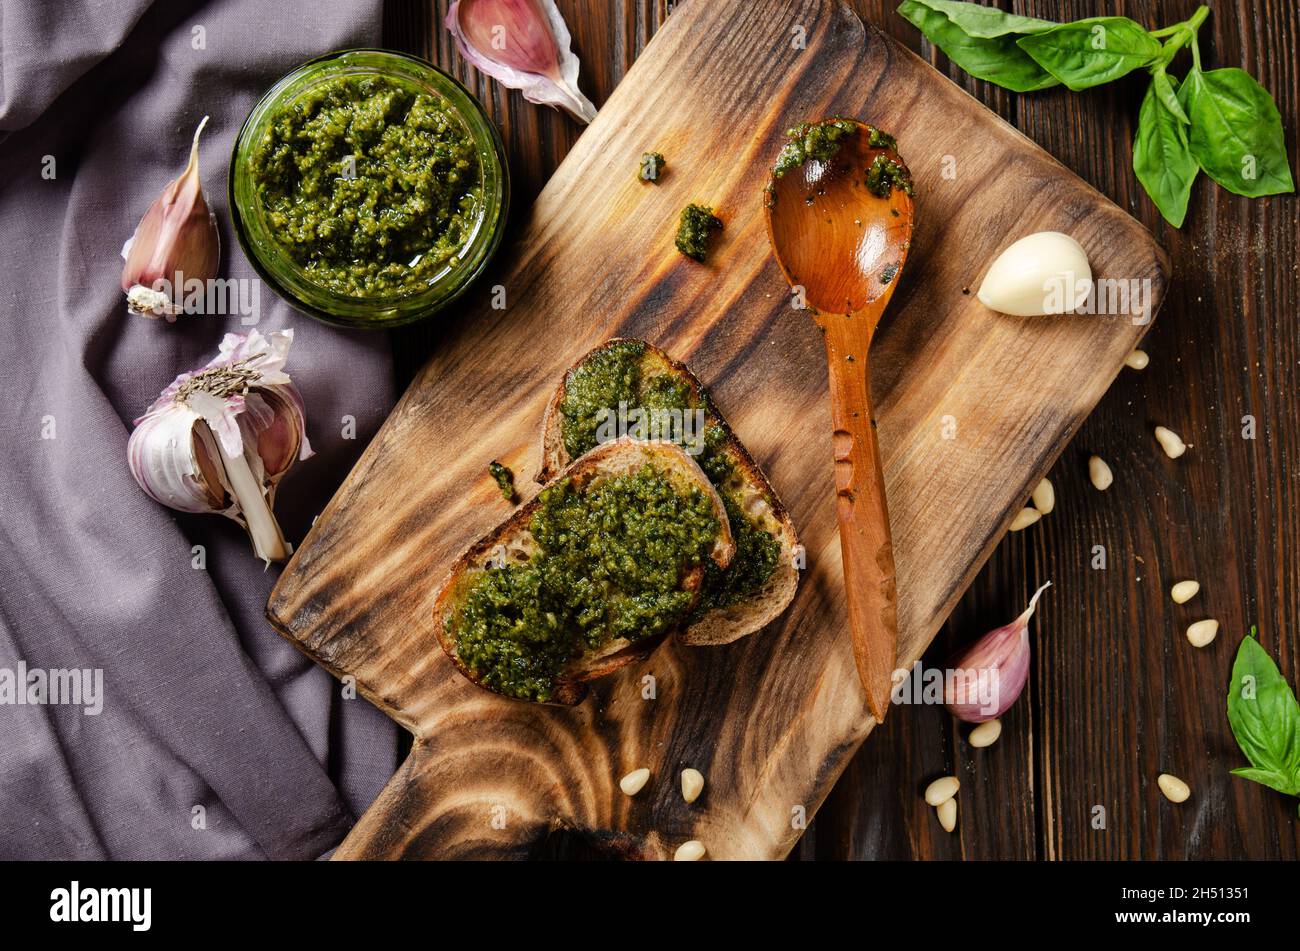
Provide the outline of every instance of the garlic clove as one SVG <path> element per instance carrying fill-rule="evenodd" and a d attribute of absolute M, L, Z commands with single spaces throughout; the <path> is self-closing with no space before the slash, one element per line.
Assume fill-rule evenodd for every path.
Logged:
<path fill-rule="evenodd" d="M 1092 289 L 1092 274 L 1085 250 L 1074 238 L 1059 232 L 1039 232 L 1019 239 L 1004 250 L 992 263 L 977 293 L 978 299 L 990 309 L 1013 316 L 1034 316 L 1072 312 L 1084 302 Z"/>
<path fill-rule="evenodd" d="M 294 334 L 290 331 L 225 335 L 218 356 L 201 369 L 181 374 L 137 422 L 128 442 L 128 465 L 143 490 L 161 504 L 185 512 L 222 514 L 244 527 L 251 537 L 256 555 L 268 563 L 285 560 L 292 552 L 272 512 L 277 483 L 293 464 L 313 454 L 305 434 L 305 417 L 301 397 L 282 367 Z"/>
<path fill-rule="evenodd" d="M 154 317 L 165 316 L 171 322 L 180 311 L 186 284 L 195 281 L 206 282 L 216 278 L 220 256 L 220 241 L 215 218 L 206 201 L 200 180 L 198 150 L 199 138 L 208 120 L 206 115 L 195 131 L 188 163 L 180 176 L 169 183 L 150 207 L 122 249 L 125 262 L 121 278 L 121 289 L 126 293 L 130 312 Z"/>
<path fill-rule="evenodd" d="M 563 109 L 580 122 L 590 123 L 596 116 L 595 106 L 578 88 L 579 61 L 572 51 L 570 32 L 554 0 L 456 0 L 450 6 L 445 22 L 462 56 L 480 71 L 510 88 L 519 89 L 528 101 Z"/>
<path fill-rule="evenodd" d="M 964 722 L 981 723 L 1001 716 L 1019 697 L 1027 680 L 1030 657 L 1028 625 L 1041 595 L 1051 585 L 1050 580 L 1036 591 L 1024 612 L 1009 624 L 991 631 L 948 663 L 954 674 L 945 683 L 945 704 L 951 713 Z"/>

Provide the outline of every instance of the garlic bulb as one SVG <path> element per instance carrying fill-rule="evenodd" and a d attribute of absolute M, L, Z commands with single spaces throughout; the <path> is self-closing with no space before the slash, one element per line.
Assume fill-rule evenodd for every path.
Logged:
<path fill-rule="evenodd" d="M 528 101 L 564 109 L 580 122 L 590 123 L 596 116 L 595 106 L 578 88 L 579 61 L 571 49 L 571 36 L 554 0 L 456 0 L 450 6 L 445 22 L 462 56 L 480 71 L 510 88 L 519 89 Z"/>
<path fill-rule="evenodd" d="M 1039 232 L 1017 240 L 995 259 L 977 293 L 979 300 L 993 310 L 1013 316 L 1034 316 L 1072 312 L 1084 303 L 1092 290 L 1092 274 L 1086 253 L 1076 239 L 1059 232 Z"/>
<path fill-rule="evenodd" d="M 268 563 L 285 560 L 292 552 L 271 510 L 277 484 L 293 463 L 313 455 L 305 431 L 305 413 L 302 398 L 283 368 L 293 337 L 292 329 L 264 335 L 255 330 L 247 334 L 227 334 L 220 345 L 219 355 L 201 369 L 181 374 L 136 423 L 128 443 L 128 461 L 133 476 L 146 493 L 161 504 L 183 512 L 222 514 L 242 525 L 250 535 L 256 555 Z"/>
<path fill-rule="evenodd" d="M 1030 656 L 1028 624 L 1041 594 L 1050 584 L 1050 580 L 1035 592 L 1026 610 L 1012 622 L 988 633 L 948 664 L 954 673 L 945 682 L 945 705 L 954 716 L 965 722 L 984 722 L 1000 716 L 1018 699 L 1027 680 Z"/>
<path fill-rule="evenodd" d="M 198 154 L 199 138 L 208 120 L 206 115 L 195 131 L 188 163 L 180 176 L 169 183 L 150 207 L 122 249 L 125 262 L 120 286 L 127 295 L 129 312 L 155 317 L 164 316 L 171 323 L 181 311 L 187 288 L 216 278 L 220 256 L 220 242 L 215 217 L 205 200 L 199 175 Z"/>

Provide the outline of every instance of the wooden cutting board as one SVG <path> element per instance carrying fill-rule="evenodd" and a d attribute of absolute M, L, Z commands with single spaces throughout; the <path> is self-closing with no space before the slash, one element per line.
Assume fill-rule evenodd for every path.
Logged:
<path fill-rule="evenodd" d="M 495 274 L 443 321 L 445 338 L 283 573 L 267 609 L 275 628 L 336 675 L 355 677 L 360 692 L 415 735 L 411 755 L 335 854 L 340 858 L 529 856 L 547 850 L 549 835 L 577 835 L 619 854 L 663 858 L 685 840 L 700 838 L 713 858 L 779 858 L 787 853 L 870 728 L 847 634 L 835 513 L 825 359 L 819 331 L 797 309 L 768 250 L 761 191 L 785 129 L 803 119 L 843 113 L 894 131 L 917 183 L 915 245 L 870 358 L 898 570 L 900 667 L 918 658 L 1029 494 L 1113 379 L 1146 328 L 1124 315 L 1018 319 L 990 313 L 970 293 L 997 252 L 1018 236 L 1041 230 L 1067 231 L 1087 248 L 1096 277 L 1146 282 L 1151 313 L 1158 309 L 1167 281 L 1168 259 L 1141 226 L 933 69 L 832 0 L 689 0 L 666 22 L 543 191 L 517 241 L 502 250 Z M 807 548 L 807 566 L 795 604 L 769 629 L 729 647 L 689 649 L 667 643 L 649 659 L 602 682 L 582 706 L 564 710 L 510 701 L 481 691 L 456 674 L 430 632 L 431 601 L 451 559 L 510 512 L 485 469 L 494 457 L 515 469 L 524 497 L 533 495 L 542 411 L 566 367 L 593 346 L 615 335 L 645 337 L 694 368 L 784 499 Z M 692 200 L 714 205 L 727 226 L 706 267 L 680 257 L 672 243 L 678 212 Z M 669 172 L 656 187 L 636 181 L 638 158 L 649 149 L 666 154 Z M 689 765 L 706 775 L 706 793 L 689 807 L 680 796 L 678 773 Z M 645 765 L 653 779 L 635 799 L 619 792 L 618 778 Z M 492 284 L 504 286 L 507 309 L 492 309 Z"/>

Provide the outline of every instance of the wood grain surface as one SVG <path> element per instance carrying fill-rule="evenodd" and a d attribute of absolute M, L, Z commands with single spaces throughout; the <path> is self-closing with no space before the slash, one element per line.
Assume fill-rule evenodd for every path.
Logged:
<path fill-rule="evenodd" d="M 869 726 L 844 626 L 821 341 L 789 303 L 764 239 L 759 192 L 785 126 L 810 115 L 851 113 L 896 130 L 918 183 L 918 238 L 892 314 L 873 347 L 874 389 L 898 557 L 900 652 L 906 665 L 920 655 L 1034 483 L 1101 396 L 1143 330 L 1123 317 L 1025 321 L 989 315 L 964 292 L 1010 236 L 1045 228 L 1068 229 L 1088 248 L 1098 276 L 1151 279 L 1156 304 L 1164 290 L 1161 256 L 1146 233 L 1024 139 L 835 2 L 734 1 L 689 5 L 675 14 L 536 201 L 495 276 L 512 300 L 506 311 L 492 311 L 484 288 L 432 333 L 432 357 L 282 577 L 269 610 L 277 625 L 329 669 L 356 676 L 360 690 L 418 737 L 408 761 L 337 853 L 341 857 L 535 854 L 555 828 L 574 828 L 637 855 L 663 856 L 684 838 L 702 838 L 716 857 L 785 855 L 803 830 L 791 815 L 813 814 Z M 692 364 L 778 487 L 801 530 L 810 560 L 800 595 L 786 616 L 762 634 L 727 648 L 688 651 L 669 644 L 645 664 L 611 678 L 578 710 L 542 709 L 481 693 L 455 674 L 428 631 L 430 601 L 448 560 L 506 514 L 483 467 L 494 456 L 524 473 L 531 468 L 542 409 L 563 368 L 596 342 L 619 333 L 645 336 Z M 728 225 L 708 268 L 685 263 L 667 243 L 678 208 L 698 197 L 716 204 Z M 671 173 L 654 189 L 634 182 L 636 158 L 652 145 L 670 155 Z M 688 764 L 710 777 L 705 800 L 688 809 L 676 791 L 675 773 Z M 641 764 L 656 770 L 653 788 L 634 801 L 617 792 L 617 777 Z M 965 175 L 943 177 L 943 156 L 957 156 Z M 795 25 L 806 31 L 807 49 L 788 42 Z M 658 681 L 655 701 L 642 699 L 649 673 Z"/>
<path fill-rule="evenodd" d="M 895 13 L 893 0 L 851 0 L 865 19 L 924 56 L 952 79 L 1150 227 L 1173 256 L 1175 274 L 1161 317 L 1143 344 L 1153 357 L 1148 370 L 1123 372 L 1055 466 L 1058 510 L 1028 532 L 1007 536 L 964 596 L 925 659 L 940 663 L 952 648 L 1014 615 L 1042 578 L 1071 586 L 1069 601 L 1041 603 L 1031 684 L 994 748 L 975 754 L 943 710 L 922 707 L 888 720 L 854 758 L 793 855 L 800 858 L 1297 858 L 1300 850 L 1294 811 L 1284 798 L 1226 773 L 1239 762 L 1222 710 L 1233 642 L 1254 623 L 1294 684 L 1300 677 L 1300 492 L 1295 461 L 1299 454 L 1300 275 L 1296 269 L 1300 212 L 1292 196 L 1252 201 L 1228 195 L 1202 178 L 1181 232 L 1165 225 L 1133 179 L 1129 159 L 1141 83 L 1125 82 L 1079 95 L 1059 90 L 1019 96 L 964 75 Z M 385 29 L 389 44 L 428 56 L 462 77 L 489 106 L 503 131 L 514 171 L 516 215 L 521 215 L 580 133 L 579 127 L 483 79 L 456 56 L 441 25 L 447 0 L 388 0 Z M 1294 167 L 1300 111 L 1300 10 L 1289 0 L 1217 2 L 1199 37 L 1206 66 L 1241 66 L 1260 79 L 1279 103 Z M 559 0 L 582 59 L 584 89 L 601 105 L 668 13 L 664 0 Z M 1153 28 L 1187 18 L 1195 0 L 997 0 L 1004 10 L 1058 19 L 1123 14 Z M 943 833 L 918 792 L 930 777 L 956 771 L 964 785 L 958 834 Z M 1201 613 L 1221 619 L 1220 643 L 1201 658 L 1180 655 L 1182 626 Z M 398 350 L 400 383 L 408 381 L 439 341 L 434 328 L 404 330 Z M 1177 465 L 1160 457 L 1149 435 L 1154 424 L 1171 425 L 1196 445 Z M 1194 800 L 1177 808 L 1161 800 L 1153 779 L 1163 769 L 1178 771 L 1193 784 Z M 1084 461 L 1094 451 L 1112 461 L 1118 481 L 1104 498 L 1091 494 Z M 1162 591 L 1183 575 L 1201 578 L 1200 611 L 1174 606 Z M 1084 554 L 1097 542 L 1109 546 L 1112 570 L 1092 571 Z M 1107 828 L 1095 830 L 1085 818 L 1097 804 L 1109 810 Z M 1241 440 L 1241 417 L 1255 416 L 1257 440 Z M 1131 681 L 1145 670 L 1136 696 Z"/>

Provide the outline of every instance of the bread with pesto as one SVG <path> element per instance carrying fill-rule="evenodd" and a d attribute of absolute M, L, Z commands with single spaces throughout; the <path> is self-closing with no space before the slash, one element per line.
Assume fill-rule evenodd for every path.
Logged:
<path fill-rule="evenodd" d="M 723 500 L 695 461 L 677 446 L 622 439 L 600 446 L 564 468 L 541 492 L 467 550 L 453 565 L 435 598 L 433 621 L 437 639 L 460 673 L 483 688 L 522 700 L 576 705 L 585 696 L 589 682 L 649 655 L 658 644 L 684 627 L 698 602 L 707 569 L 725 569 L 736 550 Z"/>
<path fill-rule="evenodd" d="M 647 341 L 630 338 L 615 338 L 589 352 L 566 372 L 547 408 L 542 433 L 542 465 L 536 479 L 545 483 L 566 466 L 602 445 L 605 437 L 622 435 L 641 426 L 640 436 L 683 444 L 719 492 L 731 523 L 738 551 L 728 566 L 707 570 L 700 601 L 678 639 L 693 646 L 727 644 L 760 630 L 783 612 L 797 592 L 799 575 L 796 563 L 797 534 L 792 520 L 768 480 L 690 370 Z M 658 413 L 659 426 L 649 417 Z"/>

